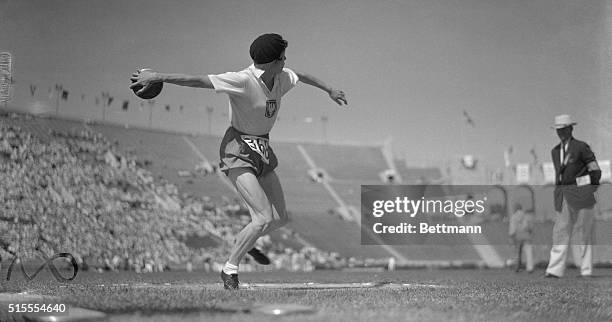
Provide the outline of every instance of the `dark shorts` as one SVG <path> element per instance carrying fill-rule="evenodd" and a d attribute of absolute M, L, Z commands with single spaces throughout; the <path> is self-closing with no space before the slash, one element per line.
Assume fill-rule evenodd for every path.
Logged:
<path fill-rule="evenodd" d="M 272 171 L 277 167 L 278 163 L 277 159 L 272 149 L 269 145 L 269 135 L 250 135 L 237 131 L 234 127 L 229 127 L 226 132 L 221 143 L 220 150 L 220 168 L 227 176 L 229 169 L 238 168 L 251 168 L 257 177 L 261 177 L 266 174 Z"/>

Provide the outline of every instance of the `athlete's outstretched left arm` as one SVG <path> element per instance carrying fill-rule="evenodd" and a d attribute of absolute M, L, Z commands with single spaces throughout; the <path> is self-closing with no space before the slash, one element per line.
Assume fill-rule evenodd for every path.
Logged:
<path fill-rule="evenodd" d="M 295 71 L 300 81 L 304 83 L 318 88 L 328 93 L 331 99 L 339 105 L 346 105 L 348 104 L 345 93 L 341 90 L 337 89 L 327 85 L 326 83 L 319 79 L 309 74 L 302 72 Z"/>

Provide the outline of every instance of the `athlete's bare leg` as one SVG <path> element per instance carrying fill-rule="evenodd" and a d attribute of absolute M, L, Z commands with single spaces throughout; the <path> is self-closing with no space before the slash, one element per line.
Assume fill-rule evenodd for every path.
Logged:
<path fill-rule="evenodd" d="M 235 240 L 235 244 L 230 254 L 228 262 L 233 265 L 238 265 L 244 256 L 253 246 L 258 238 L 280 227 L 286 223 L 288 219 L 285 204 L 282 188 L 275 172 L 271 172 L 262 178 L 258 179 L 249 168 L 238 168 L 229 170 L 228 177 L 248 207 L 251 217 L 251 222 L 242 229 L 237 235 Z"/>

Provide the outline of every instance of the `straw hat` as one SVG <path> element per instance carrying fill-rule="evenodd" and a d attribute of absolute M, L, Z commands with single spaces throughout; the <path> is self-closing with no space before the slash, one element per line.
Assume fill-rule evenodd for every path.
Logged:
<path fill-rule="evenodd" d="M 571 116 L 566 114 L 562 114 L 562 115 L 555 116 L 554 121 L 554 125 L 551 127 L 554 129 L 559 129 L 564 128 L 570 126 L 576 125 L 577 123 L 573 121 Z"/>

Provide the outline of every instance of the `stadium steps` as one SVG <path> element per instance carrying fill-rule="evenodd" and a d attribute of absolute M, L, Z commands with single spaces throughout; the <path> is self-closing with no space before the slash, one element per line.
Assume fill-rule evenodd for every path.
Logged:
<path fill-rule="evenodd" d="M 8 123 L 19 126 L 44 142 L 48 142 L 50 138 L 50 131 L 52 130 L 65 132 L 85 130 L 84 123 L 80 122 L 59 119 L 47 118 L 39 118 L 27 116 L 21 117 L 15 118 L 5 119 Z"/>
<path fill-rule="evenodd" d="M 346 245 L 355 245 L 350 249 L 342 250 L 346 253 L 354 252 L 359 253 L 370 253 L 369 258 L 377 258 L 398 257 L 401 261 L 431 261 L 435 260 L 456 261 L 468 261 L 473 262 L 480 261 L 480 257 L 468 240 L 460 237 L 455 237 L 463 240 L 458 241 L 443 240 L 440 245 L 386 245 L 382 246 L 372 245 L 361 245 L 361 234 L 359 222 L 349 222 L 342 220 L 343 227 L 342 232 L 347 235 L 342 243 Z M 373 165 L 378 163 L 364 163 L 361 167 L 361 171 L 365 171 L 368 175 L 356 171 L 353 177 L 338 171 L 339 167 L 332 167 L 332 171 L 321 165 L 322 160 L 315 156 L 326 160 L 324 156 L 334 156 L 334 151 L 324 151 L 320 145 L 300 145 L 306 158 L 317 167 L 324 168 L 331 176 L 329 183 L 332 190 L 327 194 L 336 193 L 340 198 L 342 203 L 354 207 L 359 213 L 360 209 L 361 184 L 379 184 L 378 169 Z M 366 151 L 362 151 L 361 155 L 366 155 L 373 159 L 380 158 L 384 162 L 381 148 L 371 148 L 365 147 Z M 345 158 L 349 155 L 360 155 L 356 151 L 357 147 L 348 147 L 345 151 Z M 343 158 L 334 159 L 330 158 L 327 162 L 346 162 Z M 319 148 L 318 152 L 313 155 L 310 150 L 314 147 Z M 334 228 L 339 228 L 340 223 L 336 223 Z M 406 243 L 405 238 L 403 237 L 401 243 Z M 352 169 L 356 169 L 348 165 L 346 166 Z M 349 165 L 352 161 L 346 161 Z M 343 175 L 347 175 L 343 180 Z M 334 219 L 339 218 L 334 215 Z M 318 220 L 326 220 L 321 218 Z"/>
<path fill-rule="evenodd" d="M 195 136 L 186 136 L 198 149 L 208 160 L 212 164 L 218 165 L 219 161 L 219 146 L 221 142 L 221 137 L 209 135 L 197 135 Z"/>
<path fill-rule="evenodd" d="M 329 214 L 336 204 L 320 184 L 313 183 L 307 176 L 308 166 L 293 143 L 272 142 L 272 146 L 280 161 L 278 171 L 286 196 L 287 204 L 293 219 L 289 226 L 310 242 L 323 250 L 336 251 L 345 256 L 382 258 L 389 256 L 378 246 L 361 246 L 359 226 Z M 50 118 L 21 118 L 2 118 L 3 122 L 20 126 L 44 141 L 49 139 L 49 129 L 65 131 L 89 128 L 106 136 L 110 142 L 120 141 L 119 149 L 135 151 L 141 161 L 150 157 L 154 164 L 147 170 L 160 174 L 179 187 L 180 191 L 220 198 L 232 197 L 233 193 L 215 176 L 188 178 L 177 177 L 177 170 L 193 170 L 199 159 L 182 139 L 182 135 L 102 124 L 87 125 L 82 122 Z M 378 173 L 386 167 L 379 148 L 366 147 L 360 152 L 358 147 L 338 148 L 334 146 L 324 147 L 316 144 L 304 145 L 318 157 L 317 163 L 326 164 L 325 168 L 335 180 L 330 183 L 348 204 L 358 204 L 359 185 L 365 182 L 379 182 Z M 398 246 L 393 247 L 410 259 L 449 260 L 477 260 L 478 256 L 470 246 L 440 245 L 426 246 Z M 598 221 L 596 227 L 597 244 L 595 254 L 595 262 L 609 262 L 612 257 L 612 221 Z M 492 229 L 487 228 L 487 237 L 503 258 L 513 258 L 513 251 L 506 241 L 497 241 L 496 237 L 505 239 L 507 235 L 507 224 L 500 223 L 499 227 Z M 210 160 L 218 160 L 219 137 L 188 136 Z M 410 183 L 419 179 L 424 171 L 404 170 L 401 163 L 398 167 L 405 182 Z M 599 208 L 610 212 L 612 202 L 602 196 L 607 194 L 612 188 L 609 184 L 601 187 Z M 539 217 L 550 201 L 546 197 L 547 191 L 536 193 L 538 201 L 535 207 Z M 536 235 L 545 240 L 550 240 L 551 222 L 539 226 Z M 548 258 L 549 245 L 538 245 L 536 251 L 536 258 Z M 363 166 L 359 160 L 359 155 L 368 158 Z M 435 177 L 440 172 L 436 169 L 431 169 L 431 175 Z M 379 154 L 372 158 L 374 150 Z M 344 161 L 349 162 L 350 166 L 345 166 Z"/>
<path fill-rule="evenodd" d="M 279 161 L 279 165 L 276 171 L 282 182 L 286 180 L 309 181 L 308 174 L 309 166 L 303 158 L 297 148 L 295 143 L 277 142 L 272 141 L 271 146 Z"/>
<path fill-rule="evenodd" d="M 428 168 L 413 168 L 406 165 L 405 161 L 401 160 L 395 160 L 395 164 L 396 168 L 400 175 L 403 181 L 403 184 L 420 184 L 426 181 L 434 181 L 442 178 L 442 174 L 438 168 L 434 167 Z"/>
<path fill-rule="evenodd" d="M 345 221 L 332 213 L 337 204 L 322 185 L 311 181 L 307 174 L 309 167 L 293 143 L 273 143 L 273 147 L 280 161 L 278 171 L 286 195 L 286 199 L 292 219 L 288 227 L 301 234 L 300 236 L 320 249 L 337 252 L 343 256 L 362 258 L 386 258 L 390 255 L 380 246 L 363 246 L 360 242 L 359 225 Z M 106 124 L 87 125 L 82 122 L 50 118 L 32 118 L 27 120 L 14 120 L 15 124 L 23 127 L 43 140 L 49 137 L 49 130 L 65 131 L 89 129 L 101 133 L 112 143 L 118 141 L 120 150 L 134 152 L 141 161 L 148 159 L 154 163 L 147 169 L 178 185 L 180 191 L 220 198 L 233 196 L 234 192 L 230 190 L 215 176 L 209 176 L 202 178 L 182 178 L 177 175 L 178 170 L 192 170 L 200 159 L 185 142 L 181 135 L 135 128 L 127 128 Z M 383 169 L 374 165 L 383 165 L 383 159 L 378 148 L 368 148 L 360 153 L 358 146 L 341 149 L 343 157 L 337 157 L 332 154 L 339 149 L 318 146 L 319 156 L 326 155 L 322 162 L 331 162 L 331 169 L 345 169 L 335 164 L 342 164 L 349 156 L 364 155 L 371 157 L 376 152 L 380 160 L 359 165 L 361 170 L 357 172 L 357 165 L 353 165 L 347 172 L 332 172 L 337 181 L 333 186 L 347 203 L 359 207 L 360 182 L 378 183 L 378 172 Z M 457 252 L 453 247 L 439 246 L 392 246 L 404 256 L 412 260 L 475 260 L 478 258 L 468 250 Z M 219 137 L 198 136 L 194 137 L 188 137 L 210 161 L 218 159 L 218 151 Z M 353 170 L 356 176 L 349 176 Z M 314 144 L 306 146 L 314 147 L 318 145 Z M 370 173 L 365 176 L 362 171 Z"/>
<path fill-rule="evenodd" d="M 380 146 L 352 146 L 332 145 L 308 143 L 301 144 L 311 157 L 316 163 L 318 167 L 325 169 L 330 176 L 335 179 L 346 179 L 371 182 L 375 181 L 380 182 L 379 173 L 387 168 Z"/>
<path fill-rule="evenodd" d="M 111 141 L 118 141 L 122 149 L 137 154 L 140 160 L 149 160 L 153 163 L 146 169 L 177 185 L 180 191 L 189 193 L 198 196 L 207 196 L 217 200 L 228 197 L 233 197 L 233 192 L 215 175 L 209 175 L 205 176 L 195 173 L 195 165 L 202 163 L 199 157 L 184 140 L 183 135 L 137 129 L 128 129 L 104 125 L 97 125 L 91 129 L 101 133 Z M 177 172 L 181 170 L 189 171 L 195 175 L 187 177 L 180 177 Z"/>

